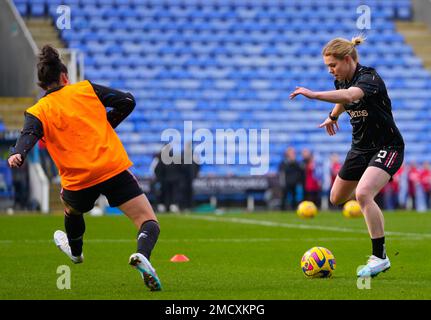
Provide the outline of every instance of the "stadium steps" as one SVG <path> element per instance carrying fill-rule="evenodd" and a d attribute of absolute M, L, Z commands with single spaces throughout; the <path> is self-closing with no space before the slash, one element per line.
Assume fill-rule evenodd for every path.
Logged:
<path fill-rule="evenodd" d="M 21 130 L 23 126 L 24 120 L 24 111 L 35 103 L 34 98 L 28 97 L 17 98 L 15 97 L 0 97 L 0 117 L 8 130 Z"/>
<path fill-rule="evenodd" d="M 35 42 L 39 49 L 42 48 L 45 44 L 49 44 L 57 48 L 67 48 L 61 39 L 60 39 L 58 30 L 56 28 L 51 18 L 29 18 L 25 20 L 26 24 Z"/>
<path fill-rule="evenodd" d="M 31 33 L 36 44 L 40 48 L 46 44 L 51 44 L 58 48 L 64 48 L 65 46 L 59 37 L 58 32 L 53 23 L 51 18 L 29 18 L 25 20 L 25 21 L 28 28 Z"/>
<path fill-rule="evenodd" d="M 397 21 L 396 26 L 398 32 L 404 35 L 406 43 L 410 45 L 413 49 L 416 55 L 422 59 L 425 68 L 431 71 L 431 31 L 425 23 L 414 21 L 415 22 Z"/>
<path fill-rule="evenodd" d="M 60 194 L 61 186 L 60 184 L 51 182 L 50 184 L 49 203 L 49 209 L 51 213 L 55 213 L 62 212 L 64 211 L 64 207 L 60 199 Z"/>

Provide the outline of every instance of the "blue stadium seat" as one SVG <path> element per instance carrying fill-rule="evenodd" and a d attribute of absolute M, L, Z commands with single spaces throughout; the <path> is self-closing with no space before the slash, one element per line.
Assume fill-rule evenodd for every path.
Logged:
<path fill-rule="evenodd" d="M 29 11 L 28 0 L 14 0 L 13 3 L 14 3 L 17 10 L 21 16 L 27 16 L 27 15 Z"/>
<path fill-rule="evenodd" d="M 44 16 L 46 13 L 45 9 L 45 5 L 46 4 L 42 3 L 35 2 L 30 4 L 30 13 L 32 16 L 39 17 Z"/>

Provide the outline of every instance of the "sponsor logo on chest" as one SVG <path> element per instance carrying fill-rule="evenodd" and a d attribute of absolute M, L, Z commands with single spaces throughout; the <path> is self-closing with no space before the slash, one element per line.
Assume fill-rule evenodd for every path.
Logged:
<path fill-rule="evenodd" d="M 351 118 L 363 117 L 367 117 L 368 115 L 368 114 L 367 110 L 346 110 L 348 114 L 349 114 Z"/>

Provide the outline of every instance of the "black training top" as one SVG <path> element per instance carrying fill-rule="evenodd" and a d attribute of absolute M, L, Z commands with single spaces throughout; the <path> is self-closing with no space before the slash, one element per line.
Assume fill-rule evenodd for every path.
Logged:
<path fill-rule="evenodd" d="M 385 84 L 376 71 L 372 68 L 363 66 L 358 63 L 353 78 L 349 81 L 340 81 L 336 80 L 334 82 L 336 89 L 347 89 L 351 87 L 358 87 L 364 92 L 364 96 L 359 100 L 344 105 L 345 109 L 350 116 L 350 122 L 353 128 L 352 135 L 352 149 L 360 151 L 376 151 L 384 146 L 404 147 L 404 141 L 394 121 L 392 113 L 391 101 L 388 96 Z"/>

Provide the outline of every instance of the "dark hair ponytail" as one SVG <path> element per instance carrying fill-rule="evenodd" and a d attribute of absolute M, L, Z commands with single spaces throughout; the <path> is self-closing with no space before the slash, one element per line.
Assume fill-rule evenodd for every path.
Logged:
<path fill-rule="evenodd" d="M 67 68 L 62 62 L 59 55 L 58 51 L 53 47 L 49 45 L 45 45 L 42 49 L 38 57 L 39 61 L 37 65 L 38 77 L 39 81 L 38 84 L 42 89 L 47 90 L 48 87 L 53 84 L 59 84 L 60 78 L 60 73 L 68 73 Z"/>

